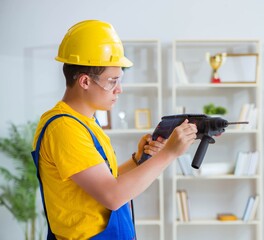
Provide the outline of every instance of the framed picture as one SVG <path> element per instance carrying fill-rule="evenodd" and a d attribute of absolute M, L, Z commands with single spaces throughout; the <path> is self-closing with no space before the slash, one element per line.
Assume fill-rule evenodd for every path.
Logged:
<path fill-rule="evenodd" d="M 135 112 L 135 127 L 138 129 L 147 129 L 151 127 L 150 110 L 148 109 L 137 109 Z"/>
<path fill-rule="evenodd" d="M 231 53 L 227 54 L 226 59 L 222 66 L 219 68 L 218 72 L 222 83 L 252 83 L 256 82 L 257 73 L 258 69 L 258 54 L 253 53 L 239 54 L 229 54 Z"/>
<path fill-rule="evenodd" d="M 105 129 L 111 129 L 111 115 L 110 111 L 105 111 L 97 110 L 95 114 L 95 116 L 99 122 L 102 128 Z"/>

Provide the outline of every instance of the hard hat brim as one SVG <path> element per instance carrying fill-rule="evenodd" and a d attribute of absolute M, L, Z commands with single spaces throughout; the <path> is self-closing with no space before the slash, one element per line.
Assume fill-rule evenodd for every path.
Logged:
<path fill-rule="evenodd" d="M 107 66 L 120 67 L 129 67 L 133 66 L 133 62 L 131 62 L 128 58 L 124 57 L 123 57 L 117 61 L 105 62 L 91 61 L 87 62 L 75 61 L 74 62 L 70 60 L 70 61 L 64 58 L 58 56 L 54 59 L 60 62 L 62 62 L 68 64 L 76 65 L 87 66 L 102 66 L 109 67 Z"/>

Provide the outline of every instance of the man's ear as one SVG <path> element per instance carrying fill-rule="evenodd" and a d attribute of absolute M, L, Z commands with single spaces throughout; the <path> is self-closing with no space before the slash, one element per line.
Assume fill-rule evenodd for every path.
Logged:
<path fill-rule="evenodd" d="M 90 82 L 91 80 L 89 76 L 85 74 L 84 74 L 80 76 L 78 80 L 79 85 L 84 89 L 85 89 L 85 90 L 89 88 Z"/>

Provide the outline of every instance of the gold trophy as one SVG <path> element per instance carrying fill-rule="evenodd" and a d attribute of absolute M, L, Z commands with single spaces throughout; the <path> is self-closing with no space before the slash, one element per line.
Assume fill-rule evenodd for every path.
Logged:
<path fill-rule="evenodd" d="M 210 53 L 207 53 L 206 56 L 206 58 L 213 70 L 212 74 L 211 83 L 220 83 L 221 81 L 221 80 L 218 75 L 218 70 L 225 61 L 226 57 L 226 53 L 219 53 L 215 55 L 211 56 Z"/>

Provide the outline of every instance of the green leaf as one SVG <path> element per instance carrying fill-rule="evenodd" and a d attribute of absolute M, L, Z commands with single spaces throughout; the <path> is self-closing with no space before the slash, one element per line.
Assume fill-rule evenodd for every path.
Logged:
<path fill-rule="evenodd" d="M 226 108 L 220 106 L 216 106 L 212 103 L 208 104 L 203 107 L 203 112 L 208 115 L 220 114 L 221 115 L 226 114 L 227 112 Z"/>
<path fill-rule="evenodd" d="M 5 138 L 0 138 L 0 151 L 9 157 L 7 161 L 12 161 L 16 171 L 12 171 L 4 167 L 0 167 L 0 175 L 7 181 L 0 184 L 0 204 L 6 207 L 18 221 L 26 223 L 36 218 L 36 196 L 38 188 L 38 182 L 36 176 L 36 170 L 31 155 L 32 143 L 37 123 L 29 122 L 25 124 L 17 126 L 11 122 L 9 132 L 9 136 Z"/>

